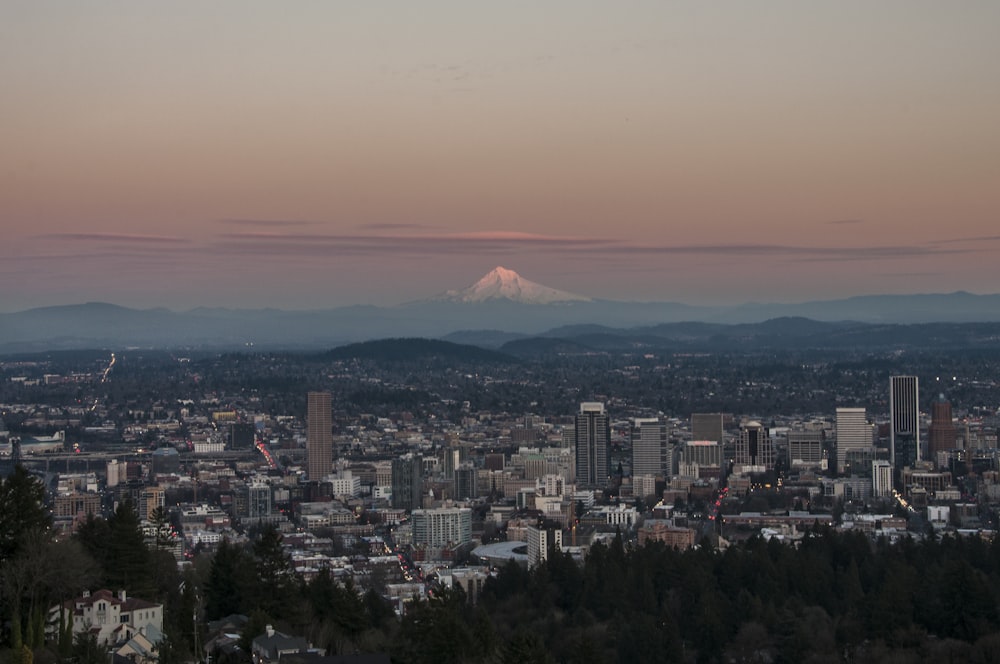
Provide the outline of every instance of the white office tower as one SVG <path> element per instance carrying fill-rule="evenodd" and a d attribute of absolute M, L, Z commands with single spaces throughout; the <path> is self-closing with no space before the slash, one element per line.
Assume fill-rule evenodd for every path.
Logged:
<path fill-rule="evenodd" d="M 867 421 L 865 408 L 836 408 L 836 434 L 837 470 L 839 474 L 845 474 L 847 467 L 847 461 L 850 452 L 862 452 L 870 451 L 873 445 L 873 430 Z"/>
<path fill-rule="evenodd" d="M 882 460 L 874 460 L 872 463 L 872 485 L 874 498 L 886 498 L 892 496 L 893 482 L 893 470 L 891 465 L 888 461 Z"/>
<path fill-rule="evenodd" d="M 562 532 L 560 528 L 547 529 L 542 527 L 528 525 L 527 530 L 527 543 L 528 565 L 530 569 L 547 560 L 550 547 L 556 552 L 562 551 Z"/>
<path fill-rule="evenodd" d="M 671 476 L 672 456 L 669 440 L 667 423 L 658 418 L 634 418 L 631 429 L 632 462 L 631 473 L 633 477 L 643 475 L 651 475 L 661 477 L 667 477 Z"/>

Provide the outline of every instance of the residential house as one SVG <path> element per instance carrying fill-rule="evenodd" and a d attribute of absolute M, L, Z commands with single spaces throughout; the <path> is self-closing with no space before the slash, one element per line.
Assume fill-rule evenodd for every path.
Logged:
<path fill-rule="evenodd" d="M 117 594 L 105 589 L 93 592 L 85 591 L 82 596 L 53 607 L 49 611 L 49 624 L 53 632 L 61 626 L 71 622 L 73 635 L 89 632 L 94 635 L 100 645 L 116 645 L 125 644 L 137 634 L 143 635 L 154 645 L 162 638 L 163 616 L 163 606 L 141 599 L 128 597 L 124 589 Z"/>

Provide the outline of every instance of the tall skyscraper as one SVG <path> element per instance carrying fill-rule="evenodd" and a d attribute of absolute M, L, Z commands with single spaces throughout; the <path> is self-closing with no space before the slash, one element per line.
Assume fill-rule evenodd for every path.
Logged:
<path fill-rule="evenodd" d="M 844 474 L 848 471 L 847 464 L 848 456 L 851 451 L 863 452 L 872 448 L 873 444 L 873 428 L 867 421 L 865 408 L 836 408 L 836 435 L 837 473 Z M 857 474 L 856 469 L 853 474 Z"/>
<path fill-rule="evenodd" d="M 735 467 L 745 466 L 762 467 L 767 470 L 774 469 L 775 459 L 774 446 L 768 430 L 759 422 L 751 421 L 741 427 L 739 436 L 736 441 L 734 465 L 734 470 L 739 470 Z"/>
<path fill-rule="evenodd" d="M 455 471 L 455 497 L 460 500 L 474 499 L 478 497 L 478 473 L 476 468 L 472 462 L 463 462 Z"/>
<path fill-rule="evenodd" d="M 583 402 L 576 417 L 575 434 L 576 481 L 579 486 L 594 488 L 602 488 L 607 485 L 610 463 L 610 426 L 603 402 Z"/>
<path fill-rule="evenodd" d="M 332 471 L 333 465 L 332 406 L 330 392 L 309 392 L 307 396 L 307 479 L 311 481 L 320 481 Z"/>
<path fill-rule="evenodd" d="M 723 413 L 693 413 L 691 416 L 691 439 L 697 441 L 714 441 L 721 444 L 723 443 Z"/>
<path fill-rule="evenodd" d="M 669 478 L 672 473 L 672 457 L 667 424 L 660 418 L 634 418 L 631 429 L 632 465 L 631 472 L 633 477 L 643 475 L 650 475 Z"/>
<path fill-rule="evenodd" d="M 932 417 L 928 432 L 928 450 L 930 458 L 933 463 L 938 464 L 938 452 L 956 449 L 957 439 L 957 429 L 953 421 L 951 403 L 945 399 L 943 393 L 932 403 Z"/>
<path fill-rule="evenodd" d="M 894 469 L 900 469 L 920 459 L 918 378 L 914 376 L 891 376 L 889 396 L 890 406 L 890 461 Z"/>
<path fill-rule="evenodd" d="M 422 508 L 422 483 L 423 469 L 422 458 L 412 453 L 408 453 L 392 461 L 392 504 L 393 508 L 412 510 Z"/>

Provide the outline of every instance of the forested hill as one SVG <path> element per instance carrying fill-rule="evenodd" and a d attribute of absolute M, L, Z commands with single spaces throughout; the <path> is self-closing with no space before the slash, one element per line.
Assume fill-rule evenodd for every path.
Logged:
<path fill-rule="evenodd" d="M 593 547 L 582 567 L 558 554 L 529 574 L 512 563 L 487 584 L 481 603 L 507 653 L 523 644 L 525 653 L 541 646 L 547 653 L 546 659 L 502 659 L 506 661 L 587 662 L 794 662 L 883 661 L 904 662 L 996 662 L 1000 651 L 998 600 L 1000 596 L 1000 545 L 976 537 L 871 542 L 864 534 L 842 534 L 825 530 L 807 535 L 799 547 L 758 537 L 720 552 L 707 547 L 680 552 L 658 544 L 629 549 L 619 543 Z M 410 620 L 426 625 L 424 614 L 446 609 L 432 604 L 404 618 L 404 630 Z M 473 640 L 472 618 L 463 620 L 468 632 L 451 637 Z M 431 640 L 414 629 L 409 638 Z M 425 644 L 410 644 L 416 653 Z"/>
<path fill-rule="evenodd" d="M 423 359 L 439 359 L 467 363 L 481 363 L 510 364 L 519 361 L 509 355 L 475 346 L 431 339 L 417 338 L 390 338 L 340 346 L 322 354 L 321 358 L 327 360 L 343 360 L 354 359 L 395 362 Z"/>
<path fill-rule="evenodd" d="M 215 555 L 206 592 L 207 620 L 271 605 L 279 612 L 266 618 L 294 633 L 307 633 L 319 647 L 337 644 L 343 650 L 378 646 L 400 664 L 498 663 L 731 662 L 996 662 L 1000 647 L 1000 545 L 976 537 L 872 542 L 866 535 L 821 530 L 808 534 L 798 547 L 758 536 L 720 552 L 708 546 L 682 551 L 655 544 L 632 548 L 617 540 L 609 545 L 594 545 L 582 566 L 566 555 L 550 552 L 550 559 L 529 572 L 512 561 L 487 581 L 474 608 L 460 590 L 434 589 L 431 599 L 411 605 L 400 622 L 386 618 L 381 602 L 370 590 L 363 598 L 338 586 L 325 572 L 303 588 L 271 586 L 266 601 L 258 605 L 255 577 L 242 571 L 255 568 L 255 551 L 225 545 Z"/>

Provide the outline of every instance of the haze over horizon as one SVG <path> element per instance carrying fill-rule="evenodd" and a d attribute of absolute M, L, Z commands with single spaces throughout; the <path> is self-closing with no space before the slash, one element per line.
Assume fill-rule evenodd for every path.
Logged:
<path fill-rule="evenodd" d="M 392 308 L 398 306 L 404 308 L 414 305 L 447 303 L 456 304 L 480 304 L 493 301 L 502 300 L 521 304 L 554 305 L 578 304 L 582 302 L 601 302 L 629 304 L 669 304 L 690 305 L 696 308 L 703 307 L 705 312 L 714 312 L 713 317 L 724 311 L 733 311 L 748 305 L 815 305 L 827 302 L 845 302 L 865 295 L 834 298 L 780 302 L 776 300 L 747 301 L 718 305 L 708 305 L 678 301 L 601 298 L 591 298 L 585 294 L 562 291 L 526 279 L 517 273 L 498 265 L 476 282 L 463 288 L 449 290 L 408 301 L 371 306 Z M 206 308 L 257 310 L 271 309 L 288 311 L 331 310 L 356 306 L 362 303 L 350 303 L 319 307 L 236 306 L 225 303 L 187 307 L 169 307 L 153 304 L 128 305 L 102 300 L 83 301 L 33 306 L 11 311 L 0 311 L 0 314 L 17 313 L 39 309 L 70 308 L 82 305 L 104 305 L 119 306 L 136 310 L 165 309 L 180 313 Z M 527 291 L 509 292 L 507 288 L 483 286 L 484 282 L 491 280 L 498 271 L 513 274 L 521 285 L 527 284 Z M 1000 293 L 971 293 L 967 291 L 954 291 L 949 293 L 905 293 L 901 297 L 936 295 L 947 297 L 968 293 L 973 296 L 1000 296 Z M 913 312 L 908 309 L 897 312 L 907 318 L 912 317 Z M 871 294 L 872 297 L 892 297 L 892 294 Z M 886 310 L 885 315 L 891 318 L 893 313 Z M 790 315 L 801 315 L 793 311 Z"/>
<path fill-rule="evenodd" d="M 0 71 L 5 103 L 0 113 L 0 311 L 91 301 L 182 310 L 203 306 L 299 309 L 406 302 L 467 286 L 499 264 L 548 287 L 602 299 L 722 304 L 821 300 L 869 294 L 999 292 L 997 212 L 1000 208 L 1000 39 L 1000 3 L 889 2 L 806 5 L 786 0 L 757 4 L 551 2 L 480 6 L 454 2 L 344 6 L 333 3 L 224 2 L 51 4 L 13 1 L 0 5 Z"/>

